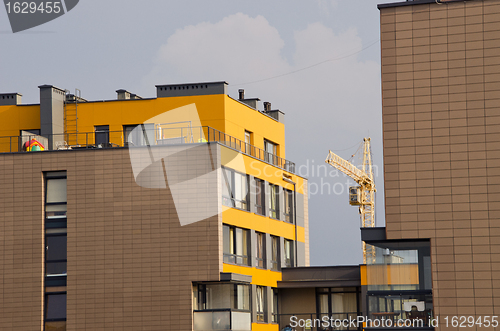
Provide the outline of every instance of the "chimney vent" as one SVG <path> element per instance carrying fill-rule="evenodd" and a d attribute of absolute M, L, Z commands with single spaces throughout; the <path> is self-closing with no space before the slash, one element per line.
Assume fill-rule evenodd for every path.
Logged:
<path fill-rule="evenodd" d="M 270 111 L 271 109 L 271 103 L 269 102 L 265 102 L 263 103 L 264 105 L 264 111 Z"/>
<path fill-rule="evenodd" d="M 245 99 L 244 96 L 244 91 L 245 93 L 244 89 L 240 89 L 238 90 L 239 94 L 239 99 L 240 101 Z"/>
<path fill-rule="evenodd" d="M 0 96 L 0 106 L 7 105 L 20 105 L 21 103 L 21 99 L 22 95 L 18 93 L 1 93 Z"/>

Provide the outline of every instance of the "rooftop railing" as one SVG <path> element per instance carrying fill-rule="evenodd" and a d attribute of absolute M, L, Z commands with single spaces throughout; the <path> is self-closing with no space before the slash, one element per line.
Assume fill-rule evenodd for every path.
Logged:
<path fill-rule="evenodd" d="M 145 124 L 128 131 L 106 131 L 84 132 L 45 135 L 25 134 L 18 136 L 8 136 L 0 137 L 0 153 L 32 152 L 39 151 L 94 149 L 125 147 L 132 147 L 163 145 L 190 144 L 197 143 L 216 142 L 239 152 L 275 166 L 291 173 L 295 173 L 295 163 L 290 161 L 208 126 L 193 127 L 189 126 L 179 127 L 169 127 Z"/>

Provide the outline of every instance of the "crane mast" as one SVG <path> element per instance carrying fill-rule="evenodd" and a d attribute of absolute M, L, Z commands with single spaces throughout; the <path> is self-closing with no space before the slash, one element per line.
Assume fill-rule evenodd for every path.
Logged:
<path fill-rule="evenodd" d="M 370 138 L 364 138 L 363 151 L 363 161 L 360 169 L 350 162 L 330 151 L 328 156 L 325 162 L 352 178 L 358 185 L 349 188 L 349 201 L 351 205 L 359 206 L 359 212 L 361 220 L 361 227 L 375 227 L 375 192 L 376 192 L 374 180 L 371 155 Z M 368 253 L 365 242 L 363 242 L 363 261 L 366 265 L 368 255 L 373 260 L 375 257 L 375 252 L 373 248 Z"/>

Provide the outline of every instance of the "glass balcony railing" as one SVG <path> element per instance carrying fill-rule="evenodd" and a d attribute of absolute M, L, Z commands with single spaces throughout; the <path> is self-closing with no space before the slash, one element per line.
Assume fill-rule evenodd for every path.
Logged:
<path fill-rule="evenodd" d="M 227 147 L 282 169 L 291 173 L 295 173 L 295 163 L 289 161 L 213 128 L 208 126 L 193 127 L 189 126 L 181 127 L 168 127 L 160 124 L 138 125 L 134 130 L 118 131 L 80 132 L 46 135 L 37 135 L 24 132 L 19 136 L 8 136 L 0 137 L 0 153 L 30 152 L 37 151 L 68 150 L 147 146 L 186 144 L 216 142 Z"/>
<path fill-rule="evenodd" d="M 232 330 L 245 331 L 251 331 L 251 312 L 241 312 L 226 310 L 214 310 L 212 311 L 195 311 L 193 314 L 193 330 L 198 331 Z"/>

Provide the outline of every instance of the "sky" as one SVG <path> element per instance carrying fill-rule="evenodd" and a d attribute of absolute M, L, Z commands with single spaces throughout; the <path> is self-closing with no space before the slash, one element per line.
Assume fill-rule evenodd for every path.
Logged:
<path fill-rule="evenodd" d="M 383 175 L 380 72 L 380 36 L 378 3 L 385 0 L 276 0 L 272 1 L 208 0 L 171 1 L 161 0 L 134 1 L 130 0 L 81 0 L 73 10 L 53 21 L 26 31 L 12 34 L 5 9 L 0 9 L 0 93 L 17 92 L 23 94 L 23 103 L 39 103 L 39 85 L 50 84 L 68 90 L 80 89 L 83 97 L 89 100 L 116 99 L 116 89 L 126 89 L 143 97 L 156 97 L 155 85 L 212 81 L 225 81 L 229 83 L 229 95 L 237 99 L 239 88 L 245 89 L 245 96 L 271 102 L 273 108 L 285 112 L 286 136 L 286 158 L 296 163 L 298 174 L 309 178 L 309 213 L 311 265 L 353 265 L 362 263 L 358 208 L 348 205 L 347 187 L 355 183 L 324 163 L 330 149 L 348 160 L 356 152 L 365 137 L 371 137 L 376 187 L 376 225 L 384 227 Z M 359 151 L 353 162 L 360 165 Z"/>

